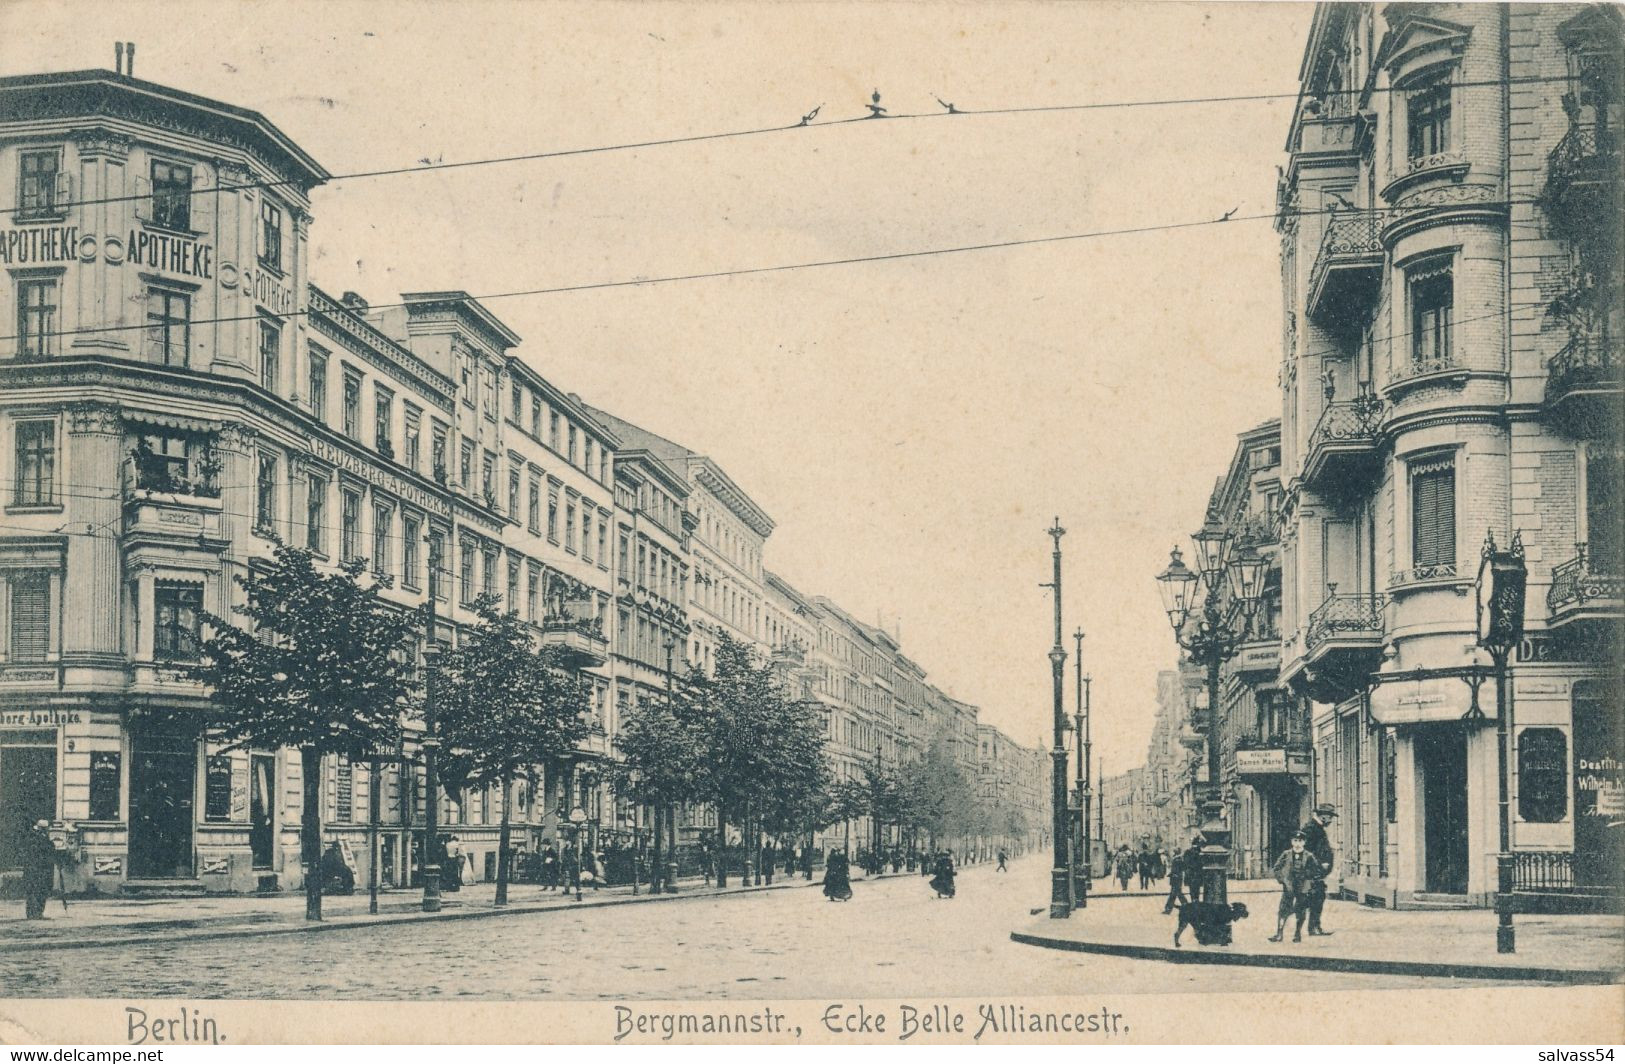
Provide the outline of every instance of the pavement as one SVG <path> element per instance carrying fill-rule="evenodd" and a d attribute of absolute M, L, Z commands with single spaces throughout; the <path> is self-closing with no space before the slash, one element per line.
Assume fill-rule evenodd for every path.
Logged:
<path fill-rule="evenodd" d="M 1272 944 L 1278 893 L 1261 883 L 1245 882 L 1230 889 L 1250 910 L 1249 918 L 1233 925 L 1233 943 L 1226 947 L 1197 945 L 1189 928 L 1182 937 L 1183 948 L 1173 947 L 1174 917 L 1162 914 L 1162 900 L 1142 894 L 1116 896 L 1109 890 L 1065 920 L 1038 918 L 1010 935 L 1015 942 L 1051 949 L 1186 964 L 1263 967 L 1432 978 L 1505 980 L 1560 983 L 1603 983 L 1620 981 L 1625 974 L 1625 920 L 1617 915 L 1517 915 L 1515 922 L 1517 952 L 1503 955 L 1496 951 L 1496 915 L 1488 910 L 1388 910 L 1329 900 L 1322 923 L 1333 934 L 1292 943 L 1290 920 L 1285 941 Z"/>
<path fill-rule="evenodd" d="M 961 871 L 956 898 L 940 901 L 917 874 L 855 880 L 853 900 L 834 904 L 800 880 L 767 888 L 691 889 L 655 902 L 605 890 L 579 904 L 538 896 L 534 887 L 520 887 L 507 913 L 494 912 L 481 889 L 449 897 L 459 905 L 434 918 L 415 914 L 416 895 L 386 895 L 385 904 L 405 908 L 367 919 L 364 899 L 327 899 L 356 917 L 331 919 L 306 931 L 300 898 L 280 899 L 280 924 L 257 925 L 218 919 L 199 928 L 121 927 L 116 912 L 164 913 L 174 920 L 207 901 L 216 919 L 231 905 L 261 913 L 263 900 L 218 898 L 136 905 L 111 901 L 101 923 L 78 925 L 79 949 L 39 949 L 40 941 L 0 955 L 0 998 L 293 1000 L 331 1002 L 456 1000 L 661 1002 L 796 999 L 846 1003 L 878 998 L 906 1001 L 1116 995 L 1401 992 L 1427 983 L 1413 977 L 1257 968 L 1216 968 L 1039 949 L 1011 941 L 1010 930 L 1030 923 L 1029 908 L 1049 895 L 1049 862 L 1035 857 L 1012 862 L 1008 876 L 982 864 Z M 1116 911 L 1137 899 L 1092 902 L 1090 912 Z M 13 920 L 0 941 L 23 929 Z M 1486 986 L 1487 980 L 1469 980 L 1452 986 Z M 490 918 L 458 918 L 463 911 Z"/>

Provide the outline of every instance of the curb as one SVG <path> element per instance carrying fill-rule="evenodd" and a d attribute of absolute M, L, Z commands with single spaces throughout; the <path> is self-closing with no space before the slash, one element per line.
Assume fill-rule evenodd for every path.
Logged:
<path fill-rule="evenodd" d="M 817 881 L 796 880 L 768 885 L 728 888 L 701 893 L 684 893 L 601 898 L 564 905 L 511 905 L 506 907 L 376 916 L 342 917 L 334 921 L 302 922 L 268 926 L 240 926 L 144 939 L 137 935 L 125 935 L 109 938 L 76 938 L 56 940 L 28 939 L 0 941 L 0 955 L 41 951 L 114 947 L 138 943 L 144 945 L 341 931 L 430 922 L 470 920 L 502 916 L 535 915 L 629 905 L 729 897 L 819 885 Z M 99 926 L 118 929 L 139 928 L 139 924 L 107 924 Z"/>
<path fill-rule="evenodd" d="M 1606 984 L 1619 982 L 1625 973 L 1594 969 L 1571 969 L 1529 966 L 1505 966 L 1474 963 L 1432 962 L 1273 954 L 1214 952 L 1198 947 L 1191 949 L 1092 942 L 1012 932 L 1011 941 L 1041 948 L 1189 964 L 1266 967 L 1362 974 L 1423 976 L 1428 978 L 1483 979 L 1571 984 Z"/>

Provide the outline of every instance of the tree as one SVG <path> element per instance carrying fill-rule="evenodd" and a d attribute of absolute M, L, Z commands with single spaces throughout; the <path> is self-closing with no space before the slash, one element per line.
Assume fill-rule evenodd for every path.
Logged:
<path fill-rule="evenodd" d="M 771 836 L 782 839 L 795 837 L 812 828 L 827 787 L 828 767 L 824 752 L 824 734 L 821 709 L 816 701 L 786 699 L 781 695 L 771 707 L 769 722 L 772 732 L 769 740 L 772 753 L 759 792 L 761 824 Z"/>
<path fill-rule="evenodd" d="M 585 717 L 591 712 L 591 686 L 572 668 L 563 647 L 537 646 L 531 626 L 513 612 L 498 612 L 496 596 L 483 596 L 474 604 L 481 621 L 464 632 L 457 647 L 444 657 L 435 688 L 439 732 L 453 770 L 447 776 L 460 776 L 466 788 L 501 787 L 496 905 L 506 905 L 510 873 L 511 811 L 512 786 L 517 778 L 538 784 L 541 767 L 568 756 L 586 733 Z"/>
<path fill-rule="evenodd" d="M 219 714 L 212 730 L 232 747 L 296 748 L 300 750 L 303 785 L 301 836 L 308 920 L 321 920 L 321 772 L 323 757 L 332 754 L 357 759 L 394 747 L 400 737 L 402 720 L 416 693 L 412 653 L 423 625 L 419 611 L 399 609 L 378 594 L 387 582 L 360 582 L 367 563 L 360 559 L 343 563 L 336 572 L 318 572 L 310 552 L 279 544 L 269 567 L 236 579 L 247 599 L 231 611 L 248 622 L 243 627 L 221 616 L 204 615 L 211 632 L 201 645 L 201 659 L 189 672 L 211 688 Z"/>
<path fill-rule="evenodd" d="M 643 701 L 623 717 L 614 743 L 621 758 L 610 769 L 618 791 L 638 803 L 652 806 L 658 819 L 664 810 L 681 803 L 697 801 L 709 791 L 710 766 L 704 709 L 698 696 L 698 680 L 692 675 L 674 683 L 670 696 Z M 658 869 L 651 874 L 651 887 L 658 880 Z M 675 838 L 666 842 L 675 856 Z"/>

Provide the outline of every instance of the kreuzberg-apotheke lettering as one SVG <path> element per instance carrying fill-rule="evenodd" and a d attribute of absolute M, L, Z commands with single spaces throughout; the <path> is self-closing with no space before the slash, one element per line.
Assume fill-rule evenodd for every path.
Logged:
<path fill-rule="evenodd" d="M 383 489 L 404 501 L 438 516 L 449 517 L 451 508 L 445 502 L 376 466 L 344 451 L 324 440 L 312 437 L 308 441 L 312 457 Z"/>

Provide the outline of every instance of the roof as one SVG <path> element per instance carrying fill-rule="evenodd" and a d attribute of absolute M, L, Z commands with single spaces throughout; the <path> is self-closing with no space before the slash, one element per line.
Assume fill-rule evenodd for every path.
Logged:
<path fill-rule="evenodd" d="M 174 129 L 179 122 L 181 131 L 235 145 L 253 153 L 292 178 L 305 191 L 328 180 L 331 174 L 261 113 L 103 69 L 0 77 L 0 112 L 9 122 L 99 115 Z"/>
<path fill-rule="evenodd" d="M 402 293 L 401 300 L 409 311 L 439 307 L 447 307 L 459 313 L 498 347 L 505 350 L 519 345 L 522 339 L 466 291 L 451 291 Z"/>

